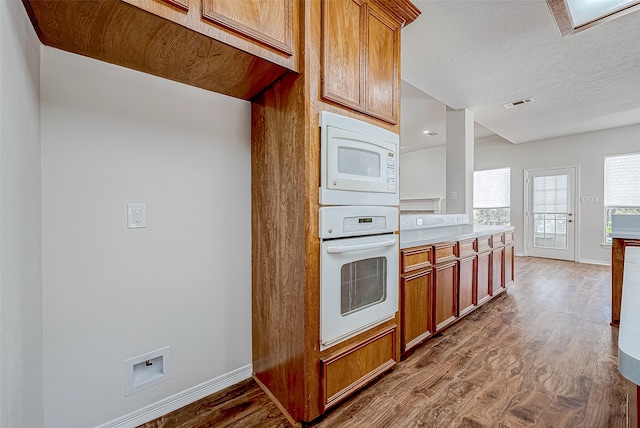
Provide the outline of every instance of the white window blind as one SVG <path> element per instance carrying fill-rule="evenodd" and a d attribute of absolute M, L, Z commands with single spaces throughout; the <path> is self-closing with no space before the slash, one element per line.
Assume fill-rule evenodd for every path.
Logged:
<path fill-rule="evenodd" d="M 568 175 L 558 175 L 556 176 L 535 176 L 533 186 L 533 213 L 568 213 Z"/>
<path fill-rule="evenodd" d="M 503 208 L 510 207 L 510 168 L 501 168 L 474 172 L 473 203 L 473 208 Z"/>
<path fill-rule="evenodd" d="M 614 207 L 640 207 L 640 154 L 633 154 L 629 155 L 625 155 L 605 157 L 604 172 L 604 205 Z"/>

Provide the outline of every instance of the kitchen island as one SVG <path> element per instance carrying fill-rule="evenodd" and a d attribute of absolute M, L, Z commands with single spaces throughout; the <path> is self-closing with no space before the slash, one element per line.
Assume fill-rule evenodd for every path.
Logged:
<path fill-rule="evenodd" d="M 409 214 L 401 216 L 400 246 L 401 252 L 400 310 L 401 316 L 401 351 L 405 352 L 418 345 L 506 290 L 514 282 L 514 226 L 481 226 L 469 224 L 467 215 L 431 215 Z"/>
<path fill-rule="evenodd" d="M 623 279 L 625 267 L 625 259 L 626 249 L 632 247 L 640 247 L 640 216 L 636 215 L 612 215 L 612 227 L 611 231 L 612 245 L 612 306 L 611 325 L 618 326 L 620 322 L 621 308 L 621 303 L 623 288 Z"/>

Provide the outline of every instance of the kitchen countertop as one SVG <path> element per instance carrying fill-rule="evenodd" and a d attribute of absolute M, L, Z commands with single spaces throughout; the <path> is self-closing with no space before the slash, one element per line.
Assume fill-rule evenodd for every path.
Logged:
<path fill-rule="evenodd" d="M 630 239 L 640 239 L 640 215 L 612 215 L 612 226 L 610 234 L 611 238 Z"/>
<path fill-rule="evenodd" d="M 508 231 L 514 230 L 514 226 L 492 226 L 465 224 L 447 226 L 426 228 L 401 229 L 400 234 L 400 248 L 402 249 L 448 241 L 456 241 Z"/>
<path fill-rule="evenodd" d="M 622 292 L 622 302 L 618 342 L 619 347 L 618 354 L 618 362 L 619 370 L 624 377 L 635 384 L 640 386 L 640 265 L 640 247 L 627 247 L 625 255 L 623 287 Z"/>

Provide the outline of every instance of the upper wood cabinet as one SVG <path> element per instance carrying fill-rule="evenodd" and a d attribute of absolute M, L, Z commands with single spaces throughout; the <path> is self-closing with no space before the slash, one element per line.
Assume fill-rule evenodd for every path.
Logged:
<path fill-rule="evenodd" d="M 387 12 L 364 0 L 347 0 L 343 1 L 323 0 L 322 19 L 322 94 L 323 98 L 394 124 L 398 122 L 399 52 L 401 23 L 393 19 Z"/>
<path fill-rule="evenodd" d="M 294 0 L 117 0 L 88 1 L 84 0 L 24 0 L 24 4 L 40 40 L 46 45 L 205 89 L 243 99 L 250 100 L 289 70 L 298 71 L 300 61 L 298 20 L 300 3 Z"/>

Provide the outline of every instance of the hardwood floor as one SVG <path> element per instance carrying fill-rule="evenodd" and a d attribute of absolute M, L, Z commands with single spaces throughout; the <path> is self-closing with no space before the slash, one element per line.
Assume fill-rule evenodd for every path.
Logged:
<path fill-rule="evenodd" d="M 542 259 L 517 257 L 515 264 L 515 284 L 503 294 L 416 349 L 391 371 L 320 419 L 309 425 L 316 427 L 570 427 L 624 427 L 626 423 L 626 384 L 617 369 L 617 329 L 609 325 L 611 310 L 611 275 L 609 267 Z M 227 427 L 288 427 L 286 420 L 253 381 L 249 380 L 229 390 L 215 394 L 147 424 L 144 428 Z"/>

